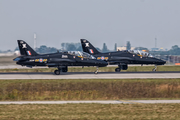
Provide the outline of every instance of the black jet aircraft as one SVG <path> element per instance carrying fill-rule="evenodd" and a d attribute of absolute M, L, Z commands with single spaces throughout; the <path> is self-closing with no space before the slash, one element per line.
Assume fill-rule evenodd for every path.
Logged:
<path fill-rule="evenodd" d="M 97 50 L 89 41 L 85 39 L 81 39 L 81 44 L 84 52 L 86 52 L 94 56 L 98 59 L 104 60 L 108 62 L 109 65 L 118 65 L 118 68 L 115 69 L 116 72 L 120 72 L 122 68 L 122 70 L 127 70 L 128 68 L 128 64 L 142 64 L 140 65 L 147 64 L 153 64 L 155 65 L 155 69 L 154 67 L 153 71 L 156 71 L 156 65 L 164 65 L 166 62 L 160 59 L 158 59 L 154 57 L 150 54 L 149 53 L 137 50 L 132 50 L 120 51 L 110 52 L 102 53 Z"/>
<path fill-rule="evenodd" d="M 26 42 L 22 40 L 17 40 L 21 56 L 18 57 L 13 60 L 16 61 L 16 64 L 29 67 L 38 66 L 45 66 L 52 67 L 56 67 L 59 69 L 54 71 L 55 74 L 59 76 L 60 72 L 67 72 L 68 70 L 68 66 L 83 66 L 81 67 L 88 66 L 97 66 L 97 70 L 95 73 L 99 72 L 98 71 L 98 67 L 103 67 L 108 65 L 107 62 L 106 62 L 102 60 L 98 60 L 93 56 L 87 53 L 83 52 L 76 51 L 64 52 L 60 52 L 49 54 L 37 54 Z"/>

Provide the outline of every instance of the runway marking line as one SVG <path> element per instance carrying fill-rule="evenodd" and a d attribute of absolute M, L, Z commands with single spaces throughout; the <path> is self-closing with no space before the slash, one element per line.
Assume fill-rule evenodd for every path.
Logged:
<path fill-rule="evenodd" d="M 142 103 L 132 101 L 124 100 L 116 100 L 120 102 L 122 101 L 123 102 L 136 104 L 144 104 Z"/>

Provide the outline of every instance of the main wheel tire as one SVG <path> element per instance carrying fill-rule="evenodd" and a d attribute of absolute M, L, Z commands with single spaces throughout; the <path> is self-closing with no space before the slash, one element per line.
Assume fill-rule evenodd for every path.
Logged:
<path fill-rule="evenodd" d="M 54 72 L 56 75 L 60 75 L 60 71 L 59 70 L 55 70 Z"/>
<path fill-rule="evenodd" d="M 120 68 L 116 68 L 115 71 L 116 72 L 120 72 L 122 70 Z"/>

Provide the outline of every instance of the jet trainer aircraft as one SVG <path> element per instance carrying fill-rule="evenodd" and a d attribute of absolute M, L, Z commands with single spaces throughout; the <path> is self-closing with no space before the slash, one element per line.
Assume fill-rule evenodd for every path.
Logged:
<path fill-rule="evenodd" d="M 55 74 L 59 76 L 60 72 L 67 72 L 68 70 L 68 66 L 97 66 L 97 71 L 95 71 L 96 75 L 98 71 L 98 67 L 103 67 L 108 65 L 107 62 L 106 62 L 102 60 L 98 60 L 93 56 L 87 53 L 83 52 L 76 51 L 64 52 L 60 52 L 49 54 L 42 54 L 40 55 L 35 52 L 25 41 L 21 40 L 17 40 L 21 56 L 18 57 L 13 60 L 16 61 L 16 64 L 29 67 L 38 66 L 45 66 L 52 67 L 56 67 L 59 69 L 54 71 Z"/>
<path fill-rule="evenodd" d="M 166 62 L 160 59 L 158 59 L 154 57 L 150 54 L 149 53 L 137 50 L 132 50 L 120 51 L 110 52 L 102 53 L 97 50 L 89 41 L 85 39 L 81 39 L 81 44 L 84 52 L 86 52 L 96 57 L 99 59 L 107 61 L 109 65 L 118 65 L 118 68 L 115 69 L 116 72 L 120 72 L 122 68 L 122 70 L 127 70 L 128 68 L 128 64 L 142 64 L 140 65 L 147 64 L 154 64 L 155 66 L 156 67 L 152 70 L 155 71 L 156 71 L 157 68 L 156 65 L 164 65 Z"/>

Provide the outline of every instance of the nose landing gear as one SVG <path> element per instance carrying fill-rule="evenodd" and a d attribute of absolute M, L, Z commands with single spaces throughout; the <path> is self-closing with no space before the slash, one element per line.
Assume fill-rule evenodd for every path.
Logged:
<path fill-rule="evenodd" d="M 97 69 L 94 73 L 94 74 L 98 74 L 98 67 L 95 69 Z"/>
<path fill-rule="evenodd" d="M 157 65 L 154 66 L 156 67 L 151 70 L 155 72 L 157 69 Z"/>

